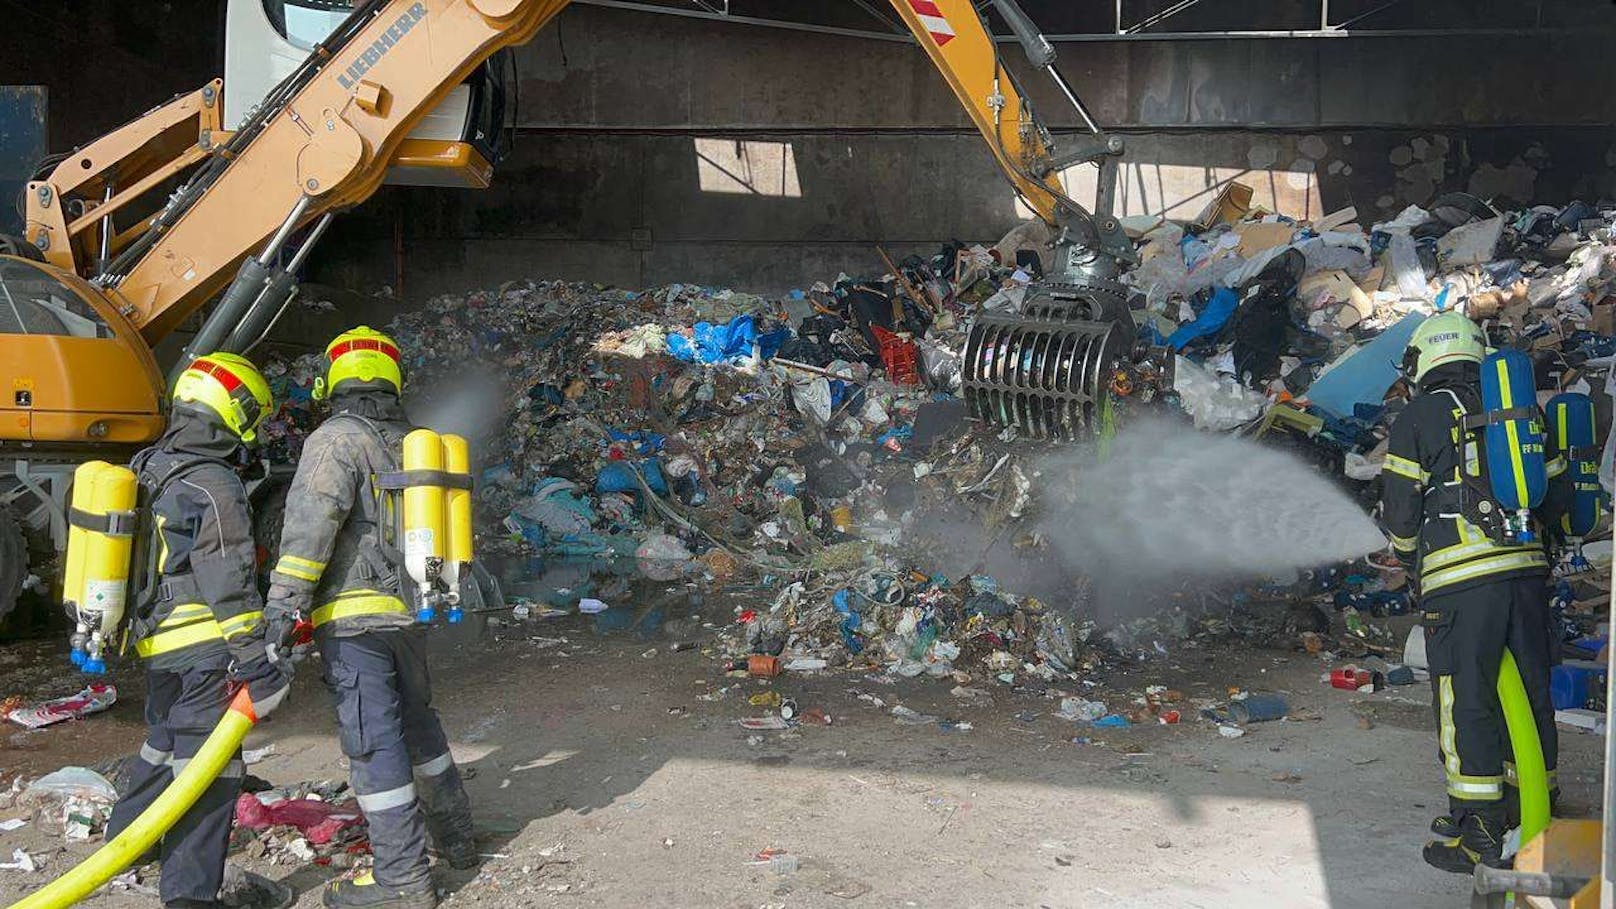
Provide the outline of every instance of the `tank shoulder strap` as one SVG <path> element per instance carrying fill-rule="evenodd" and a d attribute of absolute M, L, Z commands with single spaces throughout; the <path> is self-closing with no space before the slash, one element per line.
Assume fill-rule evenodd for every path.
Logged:
<path fill-rule="evenodd" d="M 228 471 L 233 470 L 232 465 L 221 459 L 204 456 L 196 456 L 173 465 L 152 484 L 148 506 L 156 501 L 172 484 L 206 466 L 215 465 L 223 468 Z M 137 471 L 138 477 L 141 471 Z"/>
<path fill-rule="evenodd" d="M 369 434 L 386 454 L 390 466 L 396 469 L 401 460 L 400 449 L 403 437 L 377 421 L 355 413 L 346 412 L 332 416 L 331 421 L 344 420 L 357 425 Z"/>
<path fill-rule="evenodd" d="M 127 618 L 144 623 L 150 616 L 153 605 L 162 592 L 158 561 L 163 548 L 158 524 L 153 509 L 155 504 L 172 484 L 210 464 L 230 470 L 232 465 L 221 459 L 204 456 L 194 456 L 179 460 L 165 471 L 152 483 L 140 482 L 137 494 L 138 519 L 142 524 L 141 532 L 135 534 L 131 560 L 130 593 L 129 602 L 133 605 Z M 143 477 L 152 455 L 149 450 L 139 454 L 131 464 L 138 477 Z M 123 643 L 125 648 L 130 640 L 126 634 Z"/>

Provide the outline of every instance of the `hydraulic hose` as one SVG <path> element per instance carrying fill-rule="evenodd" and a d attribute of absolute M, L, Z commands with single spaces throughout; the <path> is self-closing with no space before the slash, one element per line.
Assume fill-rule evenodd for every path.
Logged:
<path fill-rule="evenodd" d="M 1516 768 L 1520 807 L 1520 842 L 1523 846 L 1544 830 L 1550 823 L 1550 804 L 1547 772 L 1535 718 L 1514 657 L 1506 647 L 1497 684 L 1497 691 L 1505 719 Z"/>
<path fill-rule="evenodd" d="M 143 854 L 190 809 L 231 760 L 248 732 L 256 724 L 257 718 L 248 691 L 244 688 L 236 694 L 224 716 L 193 758 L 156 800 L 124 830 L 83 861 L 45 886 L 11 905 L 8 909 L 64 909 L 84 899 Z"/>

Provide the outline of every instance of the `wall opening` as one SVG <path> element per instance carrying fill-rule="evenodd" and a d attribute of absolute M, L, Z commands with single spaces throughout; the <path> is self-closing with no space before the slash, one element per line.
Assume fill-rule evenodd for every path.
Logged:
<path fill-rule="evenodd" d="M 1302 221 L 1324 215 L 1317 175 L 1309 170 L 1287 170 L 1124 162 L 1119 167 L 1116 214 L 1121 217 L 1148 216 L 1181 219 L 1193 219 L 1225 185 L 1236 181 L 1254 188 L 1252 205 Z M 1091 209 L 1097 200 L 1098 167 L 1082 165 L 1065 170 L 1061 177 L 1069 195 Z"/>
<path fill-rule="evenodd" d="M 744 140 L 696 136 L 693 140 L 699 187 L 705 193 L 752 195 L 782 198 L 802 198 L 802 191 L 793 146 L 787 142 Z"/>

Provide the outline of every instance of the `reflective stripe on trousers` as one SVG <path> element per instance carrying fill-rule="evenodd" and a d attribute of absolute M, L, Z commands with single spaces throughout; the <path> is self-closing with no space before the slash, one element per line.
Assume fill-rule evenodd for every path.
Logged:
<path fill-rule="evenodd" d="M 401 786 L 371 794 L 355 794 L 359 805 L 366 815 L 412 805 L 416 802 L 416 790 L 413 782 Z"/>
<path fill-rule="evenodd" d="M 1447 794 L 1456 799 L 1476 801 L 1496 801 L 1503 797 L 1504 776 L 1477 776 L 1462 774 L 1461 761 L 1456 747 L 1457 731 L 1453 718 L 1453 710 L 1455 699 L 1451 676 L 1443 675 L 1438 681 L 1439 744 L 1444 760 Z"/>
<path fill-rule="evenodd" d="M 425 762 L 413 765 L 413 771 L 417 776 L 434 777 L 444 773 L 454 766 L 452 755 L 447 751 L 442 754 Z"/>
<path fill-rule="evenodd" d="M 1519 784 L 1516 765 L 1513 761 L 1506 760 L 1503 765 L 1504 773 L 1504 781 L 1507 786 L 1519 788 Z M 1552 767 L 1547 769 L 1548 786 L 1551 791 L 1559 787 L 1557 769 Z"/>

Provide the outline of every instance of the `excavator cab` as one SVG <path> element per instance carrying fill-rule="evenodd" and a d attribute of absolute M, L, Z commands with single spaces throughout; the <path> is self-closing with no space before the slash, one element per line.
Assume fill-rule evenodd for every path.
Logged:
<path fill-rule="evenodd" d="M 163 422 L 157 391 L 161 384 L 155 360 L 136 332 L 88 282 L 47 264 L 11 256 L 0 256 L 0 336 L 6 340 L 7 354 L 0 361 L 0 458 L 21 444 L 33 448 L 64 443 L 91 446 L 135 445 L 160 434 Z M 78 378 L 89 373 L 105 377 L 100 381 L 86 382 Z"/>
<path fill-rule="evenodd" d="M 507 150 L 505 124 L 509 52 L 500 52 L 480 64 L 465 80 L 451 88 L 442 101 L 424 115 L 394 153 L 385 179 L 386 184 L 486 189 L 492 177 L 492 168 Z M 307 58 L 314 46 L 324 41 L 353 12 L 353 0 L 230 0 L 227 6 L 223 128 L 234 131 L 259 101 Z"/>

